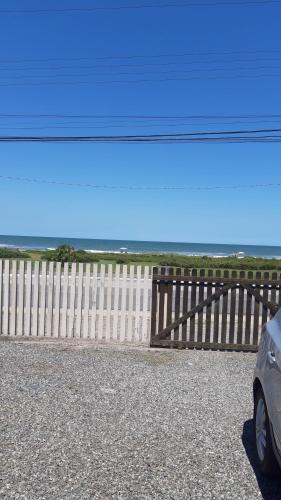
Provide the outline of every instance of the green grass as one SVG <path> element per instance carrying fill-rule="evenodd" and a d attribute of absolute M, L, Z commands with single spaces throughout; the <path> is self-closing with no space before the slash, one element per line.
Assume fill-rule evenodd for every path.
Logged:
<path fill-rule="evenodd" d="M 0 259 L 30 259 L 30 257 L 29 253 L 15 249 L 8 248 L 2 247 L 4 248 L 0 248 Z"/>
<path fill-rule="evenodd" d="M 258 271 L 281 271 L 281 259 L 268 259 L 248 257 L 241 259 L 235 257 L 219 258 L 214 258 L 206 256 L 200 257 L 186 256 L 171 254 L 126 254 L 104 253 L 89 253 L 77 250 L 76 254 L 77 262 L 84 262 L 106 264 L 142 265 L 159 267 L 163 266 L 174 267 L 179 267 L 192 269 L 221 270 L 247 270 L 255 272 Z M 35 261 L 54 260 L 54 252 L 50 251 L 41 251 L 37 250 L 21 251 L 16 249 L 4 248 L 0 248 L 0 259 L 23 259 Z"/>

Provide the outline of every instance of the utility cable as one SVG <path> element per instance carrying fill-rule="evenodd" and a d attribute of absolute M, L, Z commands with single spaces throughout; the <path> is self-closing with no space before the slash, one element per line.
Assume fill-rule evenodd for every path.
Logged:
<path fill-rule="evenodd" d="M 126 55 L 123 54 L 119 55 L 115 54 L 115 55 L 83 57 L 79 56 L 75 57 L 58 57 L 38 58 L 0 59 L 0 63 L 14 63 L 39 62 L 62 61 L 78 61 L 107 60 L 126 59 L 124 60 L 136 59 L 166 58 L 170 57 L 174 59 L 176 57 L 188 57 L 192 56 L 197 58 L 203 56 L 223 55 L 248 54 L 254 54 L 281 53 L 281 48 L 274 48 L 266 49 L 261 49 L 235 50 L 213 51 L 183 52 L 179 53 L 138 54 Z"/>
<path fill-rule="evenodd" d="M 104 11 L 117 11 L 128 10 L 151 9 L 176 8 L 201 7 L 232 6 L 266 6 L 270 5 L 272 6 L 281 4 L 281 0 L 238 0 L 234 1 L 230 0 L 217 0 L 219 1 L 205 2 L 200 1 L 198 2 L 169 2 L 160 4 L 152 3 L 129 5 L 101 6 L 68 7 L 41 8 L 29 9 L 1 9 L 0 14 L 41 14 L 56 13 L 56 14 L 85 12 L 86 13 Z"/>
<path fill-rule="evenodd" d="M 70 187 L 88 188 L 106 190 L 137 190 L 142 191 L 175 190 L 195 190 L 202 191 L 225 190 L 253 189 L 264 188 L 281 187 L 281 183 L 266 183 L 226 185 L 204 186 L 188 186 L 184 185 L 178 186 L 153 186 L 144 185 L 146 186 L 128 185 L 114 185 L 98 184 L 74 182 L 70 182 L 58 181 L 26 177 L 10 176 L 0 175 L 0 179 L 10 181 L 45 184 Z"/>
<path fill-rule="evenodd" d="M 13 81 L 4 83 L 0 83 L 0 87 L 5 87 L 38 86 L 57 86 L 64 85 L 62 86 L 88 85 L 125 84 L 159 83 L 173 81 L 192 81 L 229 80 L 246 79 L 275 78 L 281 78 L 281 73 L 263 73 L 255 75 L 253 74 L 248 75 L 242 74 L 223 76 L 201 76 L 179 77 L 168 77 L 156 79 L 145 78 L 130 80 L 123 79 L 105 80 L 96 80 L 60 81 L 15 82 Z"/>

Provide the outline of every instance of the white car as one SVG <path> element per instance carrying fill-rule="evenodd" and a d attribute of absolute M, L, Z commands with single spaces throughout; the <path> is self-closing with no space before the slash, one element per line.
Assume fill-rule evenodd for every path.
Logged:
<path fill-rule="evenodd" d="M 253 387 L 254 393 L 254 421 L 256 446 L 257 454 L 261 470 L 264 474 L 271 475 L 275 474 L 280 471 L 281 463 L 281 308 L 274 317 L 274 318 L 264 325 L 260 343 L 255 371 Z"/>

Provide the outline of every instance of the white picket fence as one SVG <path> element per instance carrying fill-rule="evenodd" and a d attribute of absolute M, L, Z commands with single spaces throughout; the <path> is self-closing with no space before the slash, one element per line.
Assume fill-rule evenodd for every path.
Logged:
<path fill-rule="evenodd" d="M 152 282 L 151 269 L 147 266 L 130 266 L 87 264 L 65 264 L 55 263 L 0 260 L 0 334 L 6 336 L 92 339 L 97 341 L 140 344 L 149 344 L 150 336 L 151 294 Z"/>

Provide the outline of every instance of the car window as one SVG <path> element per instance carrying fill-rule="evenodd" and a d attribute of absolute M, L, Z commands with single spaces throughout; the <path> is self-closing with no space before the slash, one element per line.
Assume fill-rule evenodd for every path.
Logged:
<path fill-rule="evenodd" d="M 280 327 L 281 329 L 281 308 L 279 308 L 279 309 L 275 316 L 274 315 L 274 319 L 278 322 L 278 324 Z"/>

